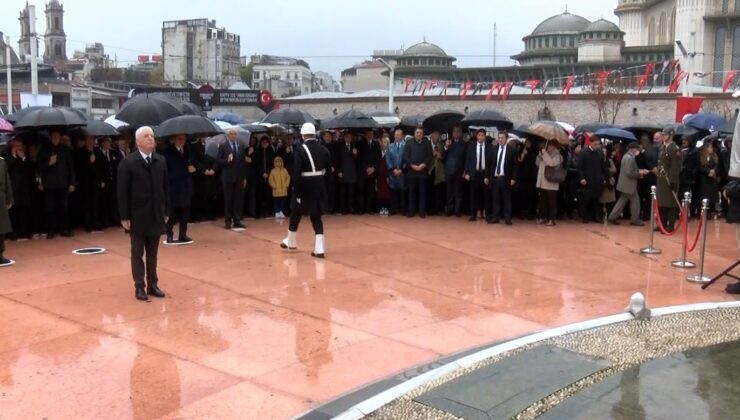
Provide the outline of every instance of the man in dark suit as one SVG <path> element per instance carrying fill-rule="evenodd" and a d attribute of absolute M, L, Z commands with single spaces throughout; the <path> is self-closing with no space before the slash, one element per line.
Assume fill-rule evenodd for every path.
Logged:
<path fill-rule="evenodd" d="M 452 129 L 452 139 L 447 139 L 442 155 L 445 170 L 446 198 L 446 216 L 450 216 L 454 213 L 457 217 L 461 216 L 463 197 L 463 176 L 466 154 L 466 145 L 462 138 L 462 130 L 458 125 Z"/>
<path fill-rule="evenodd" d="M 375 139 L 375 132 L 372 130 L 368 130 L 364 139 L 357 142 L 358 155 L 357 160 L 357 211 L 361 214 L 374 212 L 375 199 L 376 195 L 375 187 L 376 183 L 376 169 L 382 155 L 380 146 Z"/>
<path fill-rule="evenodd" d="M 185 135 L 180 134 L 174 137 L 171 145 L 166 148 L 164 155 L 167 163 L 171 212 L 166 226 L 167 244 L 183 244 L 192 243 L 192 239 L 187 236 L 187 227 L 190 215 L 193 193 L 192 176 L 197 170 L 191 161 L 190 150 L 185 147 L 187 140 Z M 175 223 L 179 224 L 178 238 L 175 242 L 173 230 Z"/>
<path fill-rule="evenodd" d="M 245 149 L 237 140 L 237 131 L 230 128 L 227 134 L 229 140 L 220 145 L 217 157 L 217 162 L 221 169 L 221 176 L 224 193 L 224 203 L 225 229 L 244 229 L 244 225 L 241 223 L 244 200 L 244 192 L 246 185 L 247 166 L 246 164 Z"/>
<path fill-rule="evenodd" d="M 491 158 L 492 146 L 486 143 L 486 131 L 483 129 L 479 129 L 476 134 L 476 142 L 469 145 L 465 156 L 464 179 L 470 183 L 470 221 L 476 221 L 478 211 L 480 210 L 482 205 L 485 212 L 485 217 L 490 217 L 491 213 L 491 207 L 490 188 L 485 184 L 487 165 Z"/>
<path fill-rule="evenodd" d="M 331 168 L 328 175 L 325 177 L 327 185 L 328 199 L 328 213 L 333 215 L 337 208 L 337 192 L 338 186 L 336 169 L 338 165 L 339 156 L 338 153 L 337 145 L 334 141 L 332 132 L 325 130 L 322 134 L 322 145 L 330 152 L 331 162 Z"/>
<path fill-rule="evenodd" d="M 122 160 L 121 155 L 112 149 L 112 141 L 108 136 L 99 141 L 99 150 L 101 169 L 103 178 L 102 187 L 101 208 L 101 214 L 104 228 L 118 224 L 120 220 L 118 216 L 116 187 L 117 183 L 117 169 L 120 162 Z"/>
<path fill-rule="evenodd" d="M 340 213 L 345 214 L 354 213 L 355 209 L 354 200 L 355 188 L 357 181 L 357 160 L 358 152 L 356 146 L 353 142 L 353 135 L 349 132 L 343 134 L 343 141 L 337 146 L 338 154 L 338 174 L 340 197 Z"/>
<path fill-rule="evenodd" d="M 96 141 L 94 136 L 87 136 L 84 140 L 84 147 L 76 151 L 77 168 L 78 172 L 78 192 L 83 203 L 85 231 L 89 232 L 102 230 L 104 217 L 102 212 L 104 203 L 104 189 L 105 185 L 106 169 L 103 156 L 95 146 Z"/>
<path fill-rule="evenodd" d="M 414 217 L 418 209 L 421 218 L 425 218 L 427 206 L 429 166 L 433 163 L 434 158 L 431 143 L 428 139 L 424 137 L 424 132 L 423 128 L 419 127 L 415 129 L 414 140 L 407 143 L 404 149 L 403 161 L 408 169 L 407 176 L 409 199 L 409 209 L 407 217 Z"/>
<path fill-rule="evenodd" d="M 497 143 L 493 148 L 491 152 L 491 158 L 487 166 L 488 179 L 484 181 L 492 190 L 492 196 L 493 200 L 492 209 L 492 216 L 487 222 L 491 224 L 499 223 L 503 204 L 503 215 L 506 225 L 511 225 L 512 211 L 512 188 L 516 183 L 518 167 L 517 156 L 518 154 L 516 148 L 508 146 L 508 133 L 504 131 L 499 131 L 497 138 Z"/>
<path fill-rule="evenodd" d="M 72 153 L 67 147 L 61 144 L 61 133 L 57 131 L 52 131 L 49 136 L 50 144 L 42 147 L 39 152 L 38 159 L 38 170 L 43 188 L 48 220 L 48 232 L 47 239 L 53 239 L 57 233 L 68 238 L 72 236 L 69 223 L 69 194 L 75 191 L 76 187 L 75 169 Z"/>
<path fill-rule="evenodd" d="M 8 174 L 7 163 L 1 156 L 0 159 L 0 267 L 11 265 L 12 261 L 4 257 L 5 245 L 5 234 L 12 232 L 12 229 L 10 217 L 8 210 L 13 206 L 14 201 L 12 184 Z"/>
<path fill-rule="evenodd" d="M 214 214 L 213 209 L 217 194 L 216 161 L 213 156 L 209 156 L 206 152 L 205 138 L 201 138 L 190 145 L 189 150 L 190 156 L 196 171 L 193 175 L 193 193 L 194 197 L 192 207 L 193 219 L 197 221 L 208 220 L 213 220 Z"/>
<path fill-rule="evenodd" d="M 602 222 L 599 200 L 603 192 L 607 179 L 608 170 L 600 139 L 592 138 L 590 145 L 581 152 L 578 163 L 578 172 L 581 186 L 585 191 L 579 196 L 580 208 L 580 214 L 584 223 L 589 223 L 589 221 Z"/>
<path fill-rule="evenodd" d="M 122 227 L 130 231 L 132 272 L 135 286 L 135 295 L 138 300 L 147 301 L 149 295 L 164 299 L 165 293 L 158 287 L 157 264 L 157 256 L 160 237 L 164 233 L 169 211 L 168 181 L 166 160 L 154 152 L 155 142 L 153 131 L 148 126 L 137 129 L 136 140 L 138 151 L 127 156 L 120 164 L 118 170 L 118 201 Z M 146 268 L 142 258 L 146 251 Z M 147 282 L 146 289 L 144 281 L 145 269 Z"/>

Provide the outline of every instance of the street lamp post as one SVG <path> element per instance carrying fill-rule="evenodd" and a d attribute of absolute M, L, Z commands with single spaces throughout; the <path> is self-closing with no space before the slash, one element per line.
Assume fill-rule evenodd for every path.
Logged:
<path fill-rule="evenodd" d="M 394 68 L 382 58 L 377 58 L 377 61 L 384 65 L 389 71 L 389 75 L 388 106 L 388 111 L 393 114 L 394 111 L 394 79 L 395 75 L 394 72 Z"/>

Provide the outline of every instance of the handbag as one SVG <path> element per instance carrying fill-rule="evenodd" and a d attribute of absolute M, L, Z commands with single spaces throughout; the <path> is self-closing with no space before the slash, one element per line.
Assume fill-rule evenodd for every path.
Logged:
<path fill-rule="evenodd" d="M 559 184 L 565 181 L 567 176 L 567 172 L 562 164 L 557 166 L 547 166 L 544 171 L 544 177 L 548 182 L 555 183 Z"/>

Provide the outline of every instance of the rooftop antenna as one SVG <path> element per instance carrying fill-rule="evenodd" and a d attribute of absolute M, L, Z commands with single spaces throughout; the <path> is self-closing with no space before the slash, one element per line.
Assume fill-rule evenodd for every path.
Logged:
<path fill-rule="evenodd" d="M 565 14 L 566 14 L 570 13 L 568 11 L 568 6 L 566 2 L 565 7 Z"/>

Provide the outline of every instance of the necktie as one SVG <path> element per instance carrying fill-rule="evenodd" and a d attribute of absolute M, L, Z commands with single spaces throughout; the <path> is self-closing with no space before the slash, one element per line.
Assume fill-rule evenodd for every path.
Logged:
<path fill-rule="evenodd" d="M 146 162 L 149 167 L 151 164 L 151 157 L 149 156 L 146 157 Z"/>
<path fill-rule="evenodd" d="M 236 143 L 235 142 L 231 142 L 232 151 L 236 153 L 237 151 Z"/>
<path fill-rule="evenodd" d="M 479 145 L 478 150 L 478 166 L 477 170 L 480 171 L 484 170 L 483 169 L 483 146 L 481 145 Z"/>
<path fill-rule="evenodd" d="M 501 146 L 499 146 L 499 150 L 497 162 L 496 171 L 496 175 L 499 176 L 503 174 L 501 172 L 502 168 L 502 164 L 504 148 Z"/>

